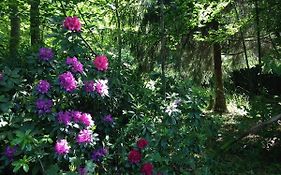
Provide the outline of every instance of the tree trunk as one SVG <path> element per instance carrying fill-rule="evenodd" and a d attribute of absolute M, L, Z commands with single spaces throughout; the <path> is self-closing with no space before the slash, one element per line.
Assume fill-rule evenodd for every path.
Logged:
<path fill-rule="evenodd" d="M 167 93 L 166 92 L 166 77 L 165 73 L 166 69 L 166 46 L 165 29 L 164 12 L 164 0 L 161 0 L 161 15 L 160 13 L 161 17 L 160 22 L 161 45 L 160 55 L 161 63 L 162 79 L 162 84 L 164 93 L 163 94 Z"/>
<path fill-rule="evenodd" d="M 9 53 L 10 59 L 9 60 L 11 64 L 14 64 L 18 62 L 17 58 L 18 58 L 19 47 L 20 41 L 20 19 L 19 15 L 18 4 L 17 0 L 11 0 L 9 3 L 10 14 L 9 19 L 10 17 L 10 34 L 9 49 Z"/>
<path fill-rule="evenodd" d="M 256 18 L 256 25 L 257 39 L 258 55 L 258 62 L 260 66 L 262 64 L 261 57 L 262 57 L 261 48 L 260 32 L 260 28 L 259 13 L 259 9 L 258 0 L 255 0 L 255 4 Z"/>
<path fill-rule="evenodd" d="M 244 36 L 243 31 L 240 27 L 239 31 L 242 41 L 243 49 L 245 57 L 246 64 L 248 71 L 250 68 L 248 58 L 246 45 Z M 238 21 L 240 21 L 240 19 L 239 14 L 237 10 L 237 9 L 235 4 L 235 8 L 234 6 L 236 15 Z"/>
<path fill-rule="evenodd" d="M 30 29 L 31 41 L 31 45 L 34 46 L 34 45 L 38 47 L 40 43 L 40 15 L 39 10 L 40 0 L 30 0 Z"/>
<path fill-rule="evenodd" d="M 122 45 L 121 30 L 121 22 L 119 10 L 119 0 L 115 0 L 115 5 L 116 7 L 115 12 L 116 16 L 117 28 L 117 44 L 118 42 L 117 46 L 118 48 L 117 47 L 118 53 L 118 60 L 119 64 L 117 65 L 121 65 L 122 57 L 121 59 L 122 55 Z M 119 68 L 121 67 L 119 66 L 118 66 Z"/>
<path fill-rule="evenodd" d="M 227 111 L 226 103 L 225 98 L 223 82 L 222 77 L 222 66 L 221 51 L 221 47 L 219 42 L 218 41 L 214 41 L 213 46 L 214 67 L 215 83 L 215 98 L 214 111 L 217 112 L 222 113 Z M 218 30 L 218 22 L 214 22 L 214 29 L 217 30 Z"/>

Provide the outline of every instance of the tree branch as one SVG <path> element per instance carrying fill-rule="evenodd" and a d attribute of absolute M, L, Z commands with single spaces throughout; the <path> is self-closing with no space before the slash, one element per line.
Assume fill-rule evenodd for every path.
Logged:
<path fill-rule="evenodd" d="M 237 138 L 229 142 L 228 142 L 221 147 L 221 148 L 223 151 L 227 151 L 233 144 L 239 141 L 250 134 L 253 134 L 266 127 L 272 123 L 273 123 L 279 120 L 280 118 L 281 120 L 281 114 L 279 114 L 275 116 L 266 121 L 265 121 L 254 126 L 242 134 Z"/>

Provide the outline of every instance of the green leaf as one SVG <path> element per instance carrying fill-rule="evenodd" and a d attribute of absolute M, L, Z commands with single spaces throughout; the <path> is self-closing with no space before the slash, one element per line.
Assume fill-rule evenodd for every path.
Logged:
<path fill-rule="evenodd" d="M 47 169 L 46 174 L 49 175 L 57 175 L 59 171 L 59 168 L 57 164 L 51 166 Z"/>
<path fill-rule="evenodd" d="M 26 172 L 30 171 L 29 170 L 29 166 L 26 164 L 23 165 L 23 170 Z"/>

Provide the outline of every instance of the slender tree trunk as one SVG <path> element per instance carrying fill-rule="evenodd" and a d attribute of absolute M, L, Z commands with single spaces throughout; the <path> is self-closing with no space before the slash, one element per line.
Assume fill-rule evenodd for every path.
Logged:
<path fill-rule="evenodd" d="M 219 43 L 217 42 L 216 41 L 213 45 L 213 49 L 214 65 L 215 83 L 215 98 L 214 111 L 217 112 L 221 112 L 219 113 L 225 112 L 227 111 L 225 99 L 224 89 L 222 77 L 222 66 L 221 51 L 221 47 Z"/>
<path fill-rule="evenodd" d="M 244 52 L 245 58 L 247 69 L 250 69 L 248 58 L 246 45 L 244 37 L 243 31 L 240 27 L 239 32 L 242 39 L 242 43 Z M 236 15 L 238 21 L 240 21 L 240 19 L 239 14 L 237 10 L 236 6 L 235 4 L 235 8 L 234 6 Z"/>
<path fill-rule="evenodd" d="M 10 63 L 13 64 L 17 63 L 19 49 L 20 39 L 20 20 L 19 13 L 18 4 L 17 0 L 12 0 L 9 2 L 10 16 L 10 36 L 9 47 Z"/>
<path fill-rule="evenodd" d="M 117 37 L 118 49 L 117 47 L 118 51 L 118 60 L 119 64 L 117 65 L 121 65 L 122 57 L 121 59 L 122 55 L 122 40 L 121 36 L 122 38 L 121 33 L 121 22 L 119 10 L 119 0 L 115 0 L 115 5 L 116 7 L 115 11 L 117 26 Z"/>
<path fill-rule="evenodd" d="M 258 0 L 255 0 L 255 4 L 256 20 L 256 25 L 257 39 L 258 55 L 258 62 L 260 66 L 262 64 L 261 57 L 262 57 L 261 48 L 260 32 L 260 24 L 259 13 L 259 9 Z"/>
<path fill-rule="evenodd" d="M 222 75 L 222 66 L 221 49 L 220 42 L 216 41 L 213 44 L 213 52 L 214 66 L 215 84 L 215 98 L 214 111 L 217 112 L 222 113 L 227 111 L 226 103 L 225 98 L 223 82 Z M 217 30 L 218 30 L 218 23 L 216 22 L 214 22 L 214 29 Z"/>
<path fill-rule="evenodd" d="M 160 55 L 161 63 L 162 79 L 162 84 L 164 93 L 165 95 L 166 89 L 166 77 L 165 73 L 166 69 L 166 46 L 165 29 L 164 12 L 164 0 L 161 0 L 161 15 L 160 24 L 161 40 L 161 46 Z"/>
<path fill-rule="evenodd" d="M 39 46 L 41 40 L 40 39 L 40 14 L 39 10 L 40 0 L 30 0 L 30 26 L 31 44 L 33 46 Z"/>

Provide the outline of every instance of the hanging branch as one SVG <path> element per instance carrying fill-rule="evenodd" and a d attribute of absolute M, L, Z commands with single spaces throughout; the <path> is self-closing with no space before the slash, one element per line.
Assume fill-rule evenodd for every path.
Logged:
<path fill-rule="evenodd" d="M 82 40 L 85 44 L 91 51 L 94 56 L 98 56 L 98 55 L 91 47 L 88 43 L 82 36 L 80 32 L 76 34 L 82 39 Z"/>
<path fill-rule="evenodd" d="M 88 26 L 88 22 L 85 20 L 84 15 L 79 8 L 77 4 L 76 3 L 76 7 L 80 16 L 81 16 L 81 18 L 86 26 L 87 24 Z M 96 39 L 95 35 L 91 29 L 88 29 L 88 31 L 90 31 L 96 43 L 99 43 L 96 41 L 98 41 L 98 39 Z M 100 44 L 98 44 L 98 47 L 101 49 L 103 49 Z"/>

